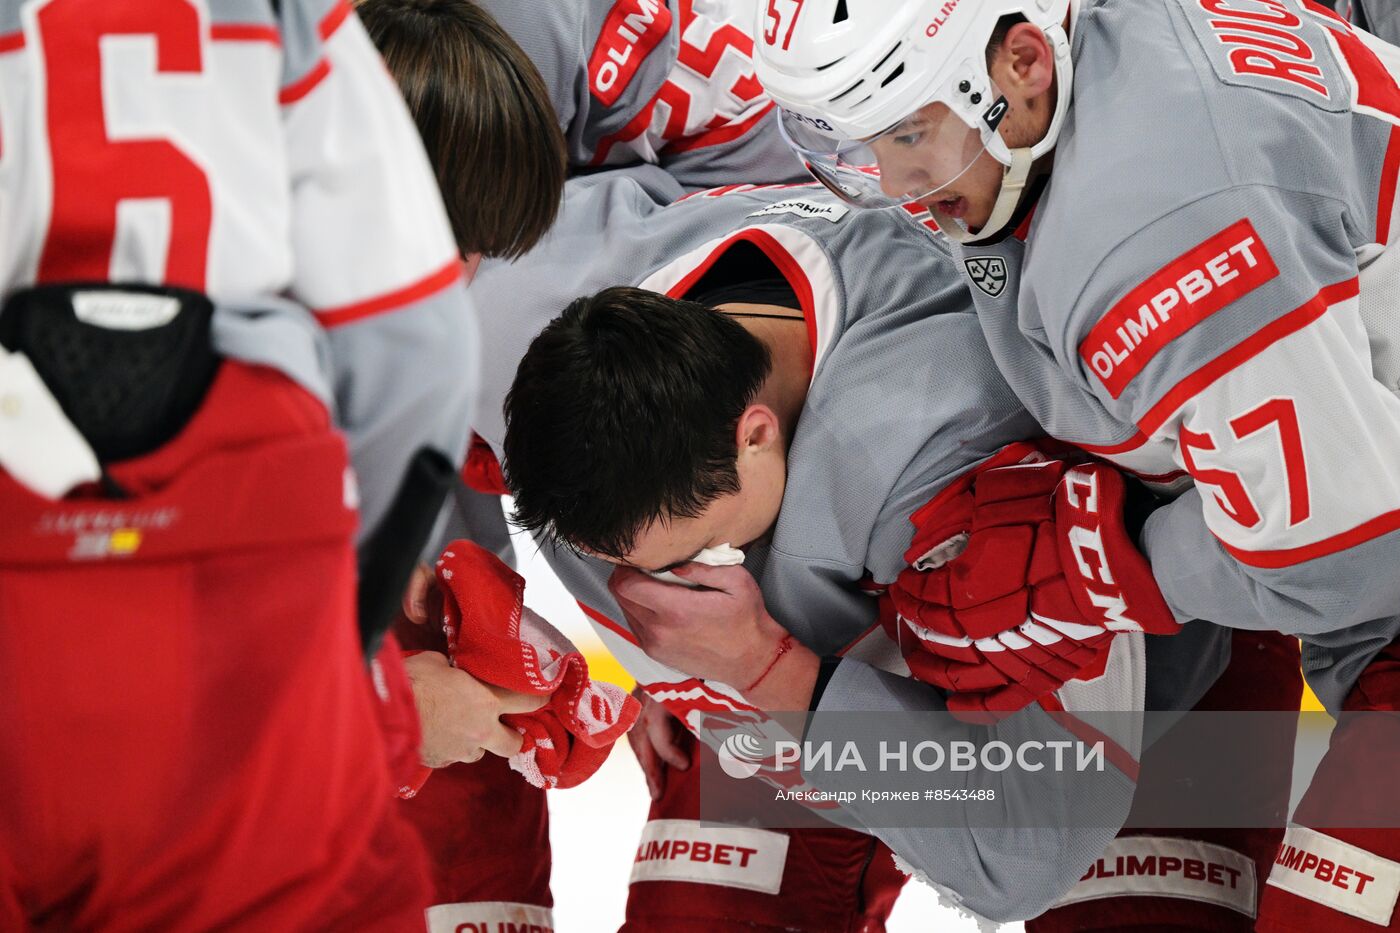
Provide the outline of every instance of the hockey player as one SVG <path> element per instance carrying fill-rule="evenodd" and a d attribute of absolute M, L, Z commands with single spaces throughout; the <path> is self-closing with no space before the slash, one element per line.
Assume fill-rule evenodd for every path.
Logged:
<path fill-rule="evenodd" d="M 391 702 L 407 753 L 417 746 L 411 702 L 391 651 L 369 685 L 355 625 L 356 504 L 361 540 L 378 534 L 415 451 L 461 456 L 474 378 L 474 323 L 453 238 L 413 124 L 358 21 L 343 2 L 7 0 L 0 2 L 0 434 L 0 707 L 0 927 L 7 929 L 419 929 L 428 891 L 420 845 L 395 808 L 376 709 Z"/>
<path fill-rule="evenodd" d="M 500 0 L 359 0 L 358 6 L 396 75 L 415 74 L 414 86 L 437 81 L 450 101 L 448 82 L 472 79 L 472 60 L 491 31 L 503 28 L 540 72 L 567 142 L 567 162 L 573 172 L 641 162 L 661 164 L 689 191 L 743 180 L 770 182 L 807 180 L 778 134 L 773 106 L 752 73 L 749 0 L 566 0 L 545 4 Z M 536 152 L 521 151 L 520 158 L 538 160 L 549 147 L 539 146 Z M 411 106 L 416 90 L 404 85 Z M 459 185 L 475 185 L 477 180 L 461 178 Z M 490 41 L 492 55 L 500 46 Z"/>
<path fill-rule="evenodd" d="M 813 706 L 820 710 L 941 709 L 941 692 L 912 680 L 897 656 L 884 662 L 907 676 L 890 675 L 856 658 L 885 640 L 862 580 L 890 582 L 906 568 L 915 512 L 951 480 L 1031 428 L 993 373 L 953 273 L 877 282 L 860 274 L 873 248 L 897 252 L 886 268 L 913 269 L 942 248 L 926 226 L 905 213 L 854 213 L 818 188 L 718 190 L 663 209 L 674 185 L 662 172 L 572 180 L 560 223 L 536 251 L 515 264 L 485 264 L 475 286 L 486 307 L 512 310 L 513 315 L 486 315 L 486 387 L 476 429 L 500 450 L 525 521 L 570 543 L 656 571 L 677 563 L 681 573 L 757 601 L 762 623 L 746 627 L 690 604 L 676 610 L 729 660 L 684 658 L 643 626 L 633 630 L 613 594 L 638 605 L 653 585 L 680 600 L 686 591 L 625 570 L 598 559 L 545 550 L 609 647 L 653 697 L 702 734 L 712 713 Z M 800 832 L 759 836 L 779 867 L 697 875 L 681 863 L 646 859 L 635 872 L 627 929 L 709 929 L 740 918 L 766 927 L 831 930 L 881 922 L 889 897 L 867 900 L 859 892 L 888 862 L 868 836 L 828 829 L 819 846 Z M 990 830 L 877 830 L 877 835 L 971 910 L 1000 920 L 1030 916 L 1056 900 L 1099 854 L 1113 830 L 1066 829 L 1039 833 Z M 1193 626 L 1151 648 L 1167 676 L 1153 682 L 1153 704 L 1178 709 L 1192 705 L 1223 664 L 1222 637 L 1209 626 Z M 1070 709 L 1141 709 L 1126 688 L 1143 669 L 1139 634 L 1115 638 L 1106 674 L 1060 691 Z M 696 776 L 670 769 L 642 843 L 696 831 Z M 644 528 L 651 486 L 673 483 L 676 493 L 675 538 L 649 532 L 628 543 L 582 530 L 589 525 Z M 665 436 L 709 424 L 696 455 L 714 471 L 697 488 L 678 461 L 658 459 L 679 447 Z M 727 543 L 750 543 L 742 569 L 685 566 L 695 550 Z M 1100 815 L 1121 819 L 1132 791 L 1126 779 L 1111 789 L 1079 787 Z M 739 412 L 753 436 L 727 480 L 724 422 Z M 639 286 L 584 300 L 546 331 L 515 371 L 540 325 L 577 295 L 620 284 Z M 588 328 L 598 327 L 598 347 L 615 343 L 621 369 L 612 375 L 603 355 L 590 364 Z M 602 423 L 616 423 L 613 457 L 579 440 Z M 817 688 L 817 656 L 833 655 L 865 635 L 872 638 L 825 669 Z M 667 374 L 675 358 L 665 334 L 685 337 L 687 370 Z M 671 402 L 660 410 L 644 389 L 658 380 L 673 382 Z M 496 404 L 513 381 L 509 437 Z M 913 399 L 939 398 L 936 416 L 914 406 Z M 683 298 L 732 311 L 734 318 L 700 309 Z M 1014 870 L 993 854 L 1015 850 Z"/>
<path fill-rule="evenodd" d="M 1392 302 L 1400 87 L 1393 76 L 1400 53 L 1307 0 L 1229 0 L 850 4 L 823 0 L 802 5 L 769 4 L 770 28 L 758 52 L 760 78 L 783 107 L 787 135 L 814 172 L 851 202 L 874 206 L 914 203 L 930 211 L 957 247 L 992 352 L 1012 387 L 1049 432 L 1182 494 L 1149 517 L 1138 541 L 1175 616 L 1301 635 L 1312 684 L 1331 710 L 1389 708 L 1395 691 L 1383 688 L 1400 607 L 1400 581 L 1390 570 L 1400 543 L 1400 399 Z M 1260 919 L 1261 930 L 1395 928 L 1400 876 L 1400 833 L 1298 830 L 1284 845 L 1330 865 L 1368 864 L 1377 883 L 1323 881 L 1291 864 L 1274 871 Z M 1131 618 L 1116 613 L 1105 567 L 1105 625 L 1131 627 Z M 1367 690 L 1351 689 L 1374 657 Z M 1400 748 L 1394 733 L 1365 743 Z M 1371 774 L 1356 761 L 1333 771 Z M 1338 741 L 1334 756 L 1357 744 Z"/>

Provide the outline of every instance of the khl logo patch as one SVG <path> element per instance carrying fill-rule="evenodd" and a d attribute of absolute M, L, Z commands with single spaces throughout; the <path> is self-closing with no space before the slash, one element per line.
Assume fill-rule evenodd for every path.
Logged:
<path fill-rule="evenodd" d="M 1004 290 L 1007 280 L 1007 271 L 1004 258 L 993 256 L 967 259 L 965 265 L 972 282 L 990 297 L 998 297 Z"/>

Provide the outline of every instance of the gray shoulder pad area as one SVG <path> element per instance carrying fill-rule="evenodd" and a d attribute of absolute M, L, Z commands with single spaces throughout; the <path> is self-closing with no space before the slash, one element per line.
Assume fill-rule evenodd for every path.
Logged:
<path fill-rule="evenodd" d="M 374 529 L 389 507 L 410 460 L 423 446 L 436 449 L 456 465 L 463 463 L 470 434 L 470 419 L 478 383 L 479 337 L 477 320 L 469 294 L 458 285 L 397 310 L 339 326 L 329 331 L 337 422 L 346 435 L 360 486 L 361 534 Z"/>
<path fill-rule="evenodd" d="M 541 74 L 562 129 L 567 132 L 579 108 L 579 92 L 586 94 L 585 4 L 574 0 L 476 0 L 479 6 L 486 10 L 523 50 Z"/>
<path fill-rule="evenodd" d="M 1322 289 L 1353 278 L 1358 271 L 1344 212 L 1328 197 L 1251 185 L 1200 196 L 1160 217 L 1115 244 L 1102 243 L 1103 254 L 1089 248 L 1084 256 L 1098 256 L 1097 264 L 1069 263 L 1059 239 L 1084 214 L 1072 208 L 1048 210 L 1028 247 L 1020 296 L 1023 311 L 1040 316 L 1057 359 L 1066 370 L 1073 372 L 1123 421 L 1137 422 L 1181 380 L 1234 345 L 1317 296 Z"/>

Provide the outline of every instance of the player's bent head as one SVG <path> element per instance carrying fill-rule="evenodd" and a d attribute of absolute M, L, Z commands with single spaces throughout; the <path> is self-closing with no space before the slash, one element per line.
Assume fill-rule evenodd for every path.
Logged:
<path fill-rule="evenodd" d="M 564 139 L 543 78 L 525 53 L 489 14 L 468 0 L 356 0 L 355 9 L 400 86 L 434 168 L 461 254 L 514 258 L 528 251 L 547 232 L 557 215 L 567 170 Z"/>
<path fill-rule="evenodd" d="M 506 402 L 505 473 L 515 500 L 517 522 L 576 550 L 651 570 L 686 561 L 702 548 L 730 542 L 739 547 L 763 535 L 776 519 L 785 475 L 785 450 L 772 409 L 755 401 L 773 368 L 769 348 L 730 316 L 698 304 L 638 289 L 618 287 L 576 300 L 535 338 L 521 362 Z"/>

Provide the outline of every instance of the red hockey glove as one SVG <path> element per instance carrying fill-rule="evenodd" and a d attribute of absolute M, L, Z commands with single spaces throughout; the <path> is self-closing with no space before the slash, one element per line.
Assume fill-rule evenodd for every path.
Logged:
<path fill-rule="evenodd" d="M 898 640 L 914 676 L 949 691 L 949 708 L 958 711 L 1015 711 L 1050 694 L 1071 679 L 1090 679 L 1102 673 L 1113 634 L 1121 631 L 1172 634 L 1180 628 L 1159 590 L 1147 562 L 1125 530 L 1122 515 L 1126 492 L 1124 478 L 1110 466 L 1054 460 L 981 469 L 942 493 L 912 517 L 918 531 L 906 558 L 910 565 L 891 588 L 884 620 L 887 631 Z"/>

